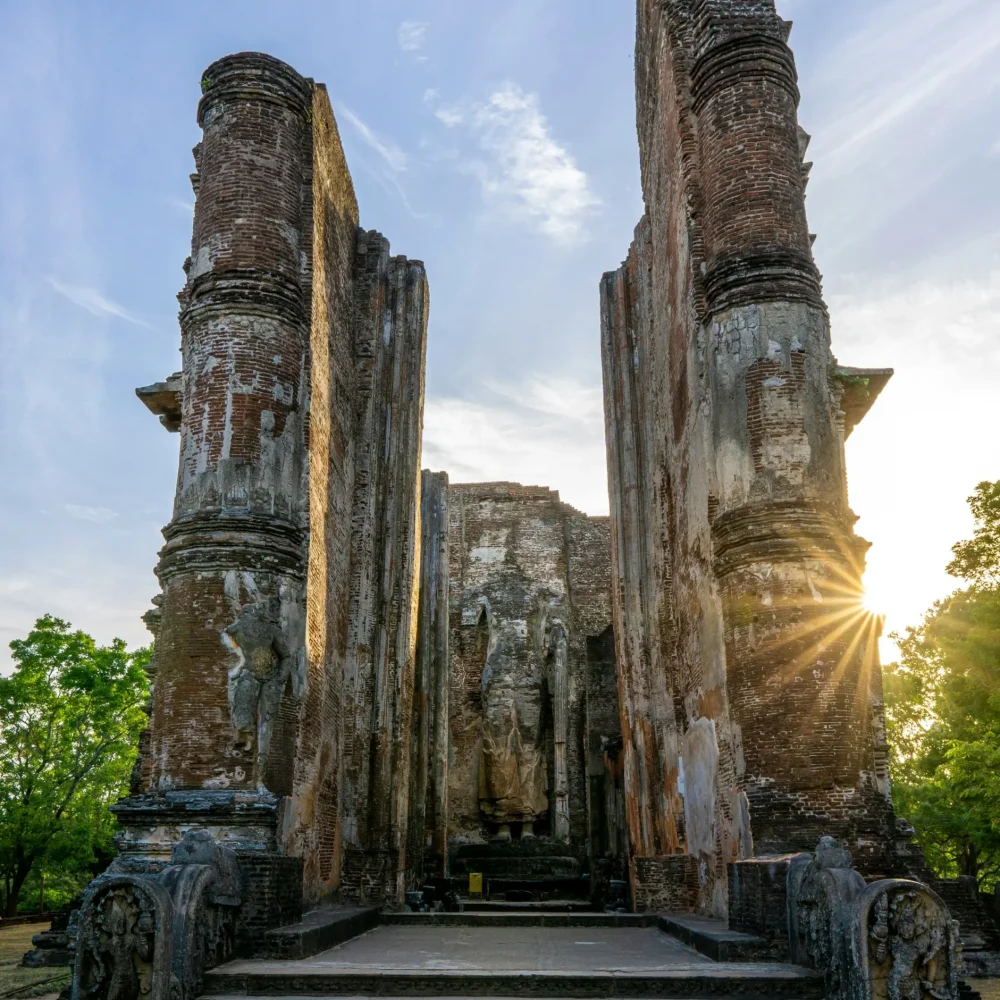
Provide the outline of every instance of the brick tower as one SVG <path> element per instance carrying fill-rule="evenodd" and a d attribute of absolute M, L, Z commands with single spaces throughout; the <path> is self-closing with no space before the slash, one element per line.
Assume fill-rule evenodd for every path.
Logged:
<path fill-rule="evenodd" d="M 891 822 L 877 647 L 878 626 L 861 606 L 865 542 L 854 534 L 847 498 L 843 442 L 892 372 L 841 369 L 831 353 L 829 323 L 805 219 L 806 135 L 798 125 L 796 71 L 787 40 L 791 25 L 778 17 L 772 0 L 639 0 L 636 51 L 637 119 L 645 211 L 625 264 L 601 280 L 602 336 L 612 529 L 613 588 L 633 885 L 638 905 L 687 907 L 726 912 L 725 863 L 753 855 L 814 848 L 821 833 L 847 838 L 861 866 L 885 870 Z"/>
<path fill-rule="evenodd" d="M 119 867 L 145 871 L 166 863 L 178 838 L 191 826 L 209 830 L 216 841 L 235 849 L 259 883 L 251 894 L 266 924 L 287 922 L 301 902 L 339 891 L 343 898 L 401 900 L 404 888 L 410 716 L 416 622 L 413 612 L 418 562 L 419 466 L 427 312 L 427 283 L 421 263 L 391 256 L 384 237 L 359 229 L 357 204 L 326 90 L 269 55 L 245 53 L 220 59 L 204 72 L 198 116 L 204 137 L 195 150 L 195 217 L 186 284 L 180 295 L 183 371 L 138 393 L 181 438 L 176 500 L 157 569 L 163 591 L 151 621 L 157 637 L 151 718 L 133 794 L 115 808 L 125 829 Z"/>

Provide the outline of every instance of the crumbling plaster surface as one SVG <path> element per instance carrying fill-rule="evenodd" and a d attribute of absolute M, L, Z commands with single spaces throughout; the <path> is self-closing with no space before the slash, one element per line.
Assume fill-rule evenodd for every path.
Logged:
<path fill-rule="evenodd" d="M 722 916 L 726 909 L 725 864 L 753 852 L 811 847 L 825 821 L 850 838 L 870 864 L 884 858 L 891 809 L 883 780 L 879 682 L 874 630 L 862 618 L 859 597 L 865 543 L 853 535 L 843 458 L 844 423 L 826 316 L 805 219 L 803 193 L 809 165 L 801 163 L 808 139 L 796 122 L 797 91 L 787 29 L 769 0 L 638 0 L 636 59 L 637 120 L 645 211 L 625 264 L 602 279 L 602 344 L 611 507 L 614 610 L 625 754 L 626 811 L 632 856 L 650 858 L 689 853 L 700 859 L 697 909 Z M 650 861 L 632 870 L 653 873 Z"/>
<path fill-rule="evenodd" d="M 586 855 L 588 802 L 586 749 L 587 639 L 600 636 L 610 627 L 607 520 L 587 517 L 562 503 L 552 490 L 509 483 L 447 485 L 449 621 L 447 627 L 448 690 L 432 703 L 448 705 L 448 756 L 432 753 L 427 796 L 448 809 L 446 824 L 437 819 L 428 834 L 438 856 L 465 843 L 479 843 L 496 834 L 501 819 L 484 814 L 482 776 L 484 727 L 493 740 L 503 744 L 511 731 L 513 708 L 522 742 L 545 757 L 544 813 L 537 816 L 536 833 L 563 841 L 582 860 Z M 425 568 L 423 595 L 433 595 L 434 585 Z"/>
<path fill-rule="evenodd" d="M 669 316 L 679 324 L 688 313 L 669 307 L 660 312 L 652 302 L 650 223 L 642 221 L 628 263 L 601 285 L 604 322 L 605 394 L 612 518 L 612 580 L 618 580 L 615 622 L 625 759 L 625 801 L 631 853 L 638 858 L 693 853 L 705 871 L 697 898 L 687 904 L 712 913 L 724 913 L 725 863 L 737 859 L 749 840 L 740 803 L 738 735 L 730 723 L 726 690 L 726 659 L 722 610 L 712 568 L 712 545 L 707 515 L 709 507 L 709 449 L 704 425 L 673 427 L 672 394 L 651 388 L 681 377 L 684 393 L 701 391 L 698 379 L 690 389 L 686 377 L 697 361 L 697 343 L 690 344 L 690 361 L 669 363 L 653 317 Z M 707 409 L 707 400 L 679 412 L 686 422 Z"/>
<path fill-rule="evenodd" d="M 183 372 L 175 387 L 182 415 L 177 496 L 158 570 L 163 587 L 157 626 L 157 679 L 138 790 L 161 795 L 172 789 L 258 796 L 266 836 L 218 799 L 208 812 L 216 839 L 302 858 L 307 901 L 338 892 L 345 898 L 400 900 L 406 881 L 405 847 L 419 540 L 419 472 L 428 294 L 422 263 L 392 256 L 383 236 L 358 229 L 358 206 L 326 90 L 268 55 L 245 53 L 220 60 L 205 72 L 199 116 L 205 135 L 195 150 L 196 219 L 181 306 Z M 149 809 L 171 812 L 140 797 L 120 812 L 142 843 L 150 838 Z"/>

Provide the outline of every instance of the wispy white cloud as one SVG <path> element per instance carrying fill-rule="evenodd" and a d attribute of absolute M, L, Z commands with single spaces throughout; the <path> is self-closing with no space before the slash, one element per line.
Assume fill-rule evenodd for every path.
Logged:
<path fill-rule="evenodd" d="M 476 401 L 457 397 L 428 397 L 425 408 L 422 463 L 425 467 L 447 471 L 453 481 L 516 481 L 528 485 L 546 485 L 559 490 L 563 500 L 590 514 L 608 513 L 601 387 L 569 379 L 534 378 L 522 383 L 487 382 L 482 385 Z"/>
<path fill-rule="evenodd" d="M 395 142 L 378 134 L 353 112 L 342 104 L 339 108 L 340 117 L 346 120 L 369 148 L 377 154 L 387 168 L 395 173 L 404 172 L 407 166 L 407 157 Z"/>
<path fill-rule="evenodd" d="M 414 210 L 399 177 L 408 170 L 409 158 L 392 139 L 378 133 L 348 107 L 339 104 L 337 112 L 338 119 L 346 121 L 362 141 L 365 147 L 375 155 L 374 162 L 366 156 L 351 157 L 352 163 L 357 163 L 388 192 L 396 195 L 414 218 L 428 218 L 427 214 Z"/>
<path fill-rule="evenodd" d="M 90 287 L 67 285 L 50 276 L 47 280 L 51 287 L 64 298 L 95 316 L 113 316 L 135 325 L 150 329 L 149 324 L 129 311 L 123 306 L 109 299 L 98 290 Z"/>
<path fill-rule="evenodd" d="M 93 506 L 70 504 L 65 504 L 63 509 L 74 518 L 94 523 L 106 523 L 118 517 L 118 512 L 103 506 Z"/>
<path fill-rule="evenodd" d="M 568 246 L 586 240 L 586 220 L 600 205 L 586 174 L 576 163 L 571 153 L 553 137 L 537 95 L 526 92 L 515 83 L 507 81 L 490 95 L 486 101 L 463 108 L 442 105 L 437 91 L 427 91 L 423 99 L 437 119 L 450 129 L 464 124 L 479 146 L 477 156 L 463 160 L 463 168 L 479 179 L 484 197 L 490 205 L 513 220 L 526 221 L 559 244 Z"/>
<path fill-rule="evenodd" d="M 427 22 L 405 20 L 398 26 L 397 35 L 398 44 L 403 51 L 414 52 L 422 48 L 426 39 L 426 33 L 428 26 Z"/>
<path fill-rule="evenodd" d="M 465 121 L 465 115 L 458 107 L 445 107 L 440 102 L 440 92 L 435 87 L 425 90 L 423 97 L 424 103 L 439 121 L 449 128 L 455 127 Z"/>
<path fill-rule="evenodd" d="M 492 158 L 480 175 L 485 196 L 505 206 L 513 215 L 526 217 L 538 224 L 541 231 L 560 244 L 576 243 L 585 237 L 585 219 L 600 203 L 591 189 L 587 176 L 576 164 L 571 154 L 551 136 L 548 123 L 540 108 L 537 95 L 526 93 L 514 83 L 507 82 L 490 96 L 487 102 L 473 111 L 470 121 L 479 138 L 480 147 Z"/>

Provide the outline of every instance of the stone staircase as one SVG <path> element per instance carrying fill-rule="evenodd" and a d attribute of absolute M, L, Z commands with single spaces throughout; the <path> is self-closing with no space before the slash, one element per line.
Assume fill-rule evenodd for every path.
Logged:
<path fill-rule="evenodd" d="M 324 940 L 341 940 L 339 944 L 297 959 L 260 958 L 230 962 L 205 973 L 204 995 L 214 997 L 427 997 L 656 997 L 699 998 L 737 996 L 751 1000 L 776 997 L 806 1000 L 823 997 L 822 980 L 814 972 L 787 964 L 756 960 L 764 943 L 750 935 L 731 932 L 722 923 L 683 916 L 533 910 L 460 913 L 347 913 L 334 908 L 309 914 L 298 932 L 282 928 L 285 956 L 297 951 L 287 943 L 296 934 L 310 937 L 310 949 L 324 945 Z M 372 929 L 344 940 L 344 920 Z"/>
<path fill-rule="evenodd" d="M 962 877 L 955 879 L 936 879 L 932 886 L 945 903 L 952 917 L 959 921 L 963 951 L 997 951 L 1000 947 L 1000 936 L 989 910 L 979 897 L 976 879 L 969 877 Z"/>
<path fill-rule="evenodd" d="M 976 879 L 964 875 L 955 879 L 936 879 L 931 885 L 945 903 L 952 917 L 959 922 L 959 932 L 962 945 L 961 970 L 964 975 L 980 977 L 986 976 L 993 977 L 1000 975 L 1000 934 L 990 908 L 979 894 Z"/>

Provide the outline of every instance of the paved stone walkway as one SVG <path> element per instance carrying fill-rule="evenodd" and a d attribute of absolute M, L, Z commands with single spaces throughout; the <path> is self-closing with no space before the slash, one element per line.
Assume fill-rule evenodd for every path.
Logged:
<path fill-rule="evenodd" d="M 296 962 L 244 961 L 231 962 L 222 968 L 228 973 L 252 972 L 265 973 L 279 969 L 303 973 L 353 970 L 510 972 L 528 970 L 540 972 L 647 972 L 717 965 L 711 960 L 655 928 L 644 928 L 420 927 L 381 926 L 325 952 Z"/>

